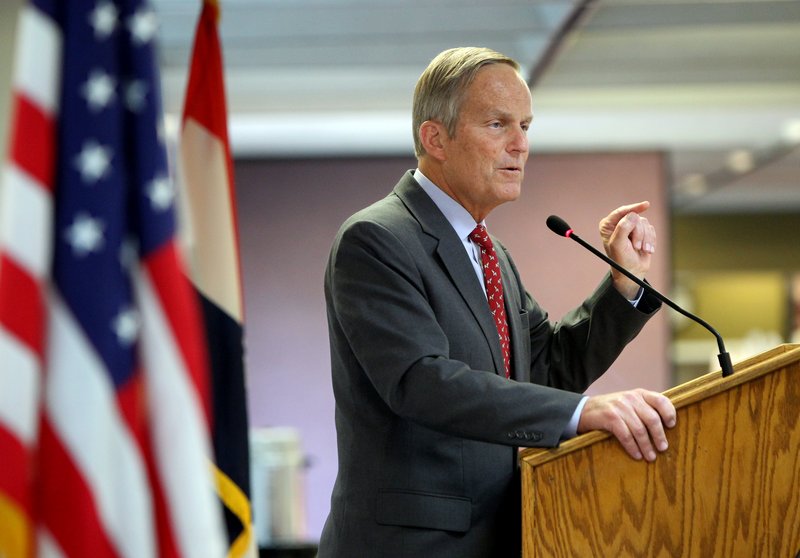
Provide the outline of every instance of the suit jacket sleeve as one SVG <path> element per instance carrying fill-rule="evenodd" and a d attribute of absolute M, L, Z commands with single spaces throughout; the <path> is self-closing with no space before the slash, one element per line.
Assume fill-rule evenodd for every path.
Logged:
<path fill-rule="evenodd" d="M 661 302 L 651 295 L 645 294 L 636 308 L 614 289 L 610 273 L 606 274 L 597 288 L 582 304 L 568 313 L 558 322 L 551 322 L 545 310 L 522 288 L 517 269 L 505 248 L 500 245 L 503 251 L 501 262 L 507 264 L 513 281 L 509 282 L 509 299 L 513 301 L 517 296 L 522 300 L 520 313 L 529 328 L 521 327 L 521 335 L 527 335 L 531 342 L 527 346 L 522 339 L 517 345 L 530 348 L 530 354 L 523 355 L 522 361 L 529 364 L 530 377 L 522 379 L 575 392 L 583 392 L 612 365 L 622 350 L 639 332 L 645 324 L 661 306 Z"/>

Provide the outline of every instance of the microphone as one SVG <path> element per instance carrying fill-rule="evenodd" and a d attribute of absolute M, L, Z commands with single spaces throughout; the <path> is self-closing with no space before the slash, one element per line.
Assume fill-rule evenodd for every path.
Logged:
<path fill-rule="evenodd" d="M 718 359 L 721 366 L 723 378 L 733 374 L 733 368 L 730 355 L 726 350 L 721 335 L 707 322 L 685 310 L 660 293 L 647 283 L 638 278 L 607 256 L 580 238 L 564 220 L 552 214 L 546 221 L 548 228 L 556 234 L 572 239 L 644 289 L 648 293 L 652 295 L 678 312 L 701 325 L 715 336 L 719 350 Z"/>

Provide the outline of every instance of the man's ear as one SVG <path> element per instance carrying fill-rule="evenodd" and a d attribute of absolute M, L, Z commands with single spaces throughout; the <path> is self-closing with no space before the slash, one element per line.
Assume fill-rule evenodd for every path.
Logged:
<path fill-rule="evenodd" d="M 426 153 L 435 159 L 441 161 L 446 160 L 446 152 L 445 148 L 448 142 L 449 137 L 445 128 L 441 123 L 433 120 L 426 120 L 420 126 L 419 133 L 420 141 Z"/>

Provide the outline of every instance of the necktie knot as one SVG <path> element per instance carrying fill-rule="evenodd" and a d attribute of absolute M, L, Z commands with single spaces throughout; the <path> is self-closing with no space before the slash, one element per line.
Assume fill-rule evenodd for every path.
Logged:
<path fill-rule="evenodd" d="M 475 229 L 470 233 L 469 237 L 473 242 L 482 248 L 489 250 L 493 249 L 493 244 L 484 225 L 480 224 L 475 227 Z"/>

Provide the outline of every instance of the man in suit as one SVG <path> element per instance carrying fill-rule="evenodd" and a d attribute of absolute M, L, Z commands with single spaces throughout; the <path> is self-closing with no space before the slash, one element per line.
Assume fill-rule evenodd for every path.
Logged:
<path fill-rule="evenodd" d="M 488 246 L 481 226 L 492 208 L 519 197 L 528 149 L 527 132 L 531 119 L 531 95 L 515 61 L 486 48 L 449 49 L 435 58 L 419 79 L 414 96 L 413 122 L 418 168 L 405 174 L 389 196 L 356 214 L 344 223 L 334 242 L 325 276 L 339 460 L 332 508 L 321 537 L 319 557 L 495 557 L 520 556 L 518 446 L 553 447 L 577 433 L 600 428 L 614 433 L 633 458 L 651 461 L 666 448 L 665 428 L 674 425 L 675 409 L 662 394 L 641 390 L 587 397 L 579 395 L 604 372 L 660 305 L 623 276 L 610 272 L 584 304 L 555 324 L 524 288 L 513 261 L 497 239 Z M 616 209 L 601 222 L 601 235 L 608 254 L 642 278 L 648 271 L 656 233 L 641 214 L 649 205 L 644 202 Z"/>

